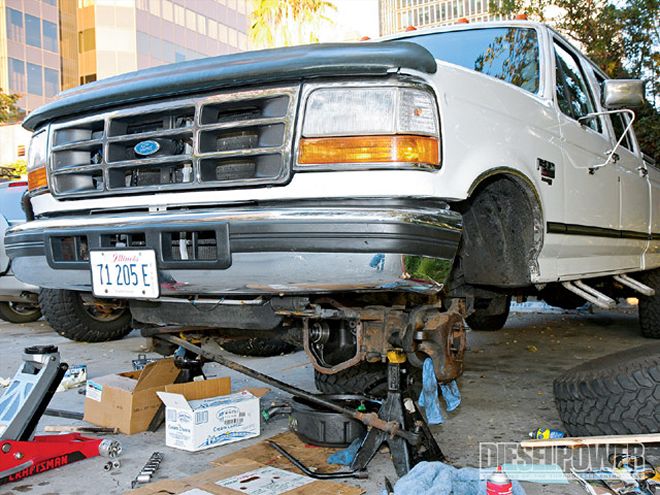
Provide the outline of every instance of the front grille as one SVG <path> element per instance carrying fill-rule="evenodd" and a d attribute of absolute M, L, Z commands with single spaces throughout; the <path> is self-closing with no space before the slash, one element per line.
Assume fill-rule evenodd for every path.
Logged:
<path fill-rule="evenodd" d="M 299 87 L 287 87 L 235 92 L 177 100 L 113 111 L 73 121 L 54 124 L 51 129 L 49 170 L 51 191 L 58 197 L 75 197 L 205 188 L 222 188 L 285 184 L 290 176 L 294 120 Z"/>

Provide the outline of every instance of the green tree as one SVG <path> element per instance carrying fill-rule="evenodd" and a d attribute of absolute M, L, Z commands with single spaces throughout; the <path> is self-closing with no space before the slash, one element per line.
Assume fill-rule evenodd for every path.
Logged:
<path fill-rule="evenodd" d="M 649 104 L 638 110 L 635 131 L 641 147 L 644 152 L 660 161 L 659 147 L 660 137 L 660 72 L 660 17 L 659 0 L 622 0 L 617 2 L 606 0 L 502 0 L 500 4 L 495 0 L 491 0 L 490 11 L 507 17 L 524 11 L 530 19 L 551 23 L 557 30 L 577 43 L 595 63 L 599 65 L 611 78 L 635 77 L 646 81 Z"/>
<path fill-rule="evenodd" d="M 337 10 L 331 2 L 323 0 L 253 0 L 253 10 L 251 14 L 251 25 L 249 35 L 251 41 L 256 47 L 265 48 L 318 42 L 317 30 L 321 23 L 332 21 L 324 14 L 331 10 Z"/>
<path fill-rule="evenodd" d="M 0 87 L 0 124 L 5 123 L 13 123 L 22 119 L 22 111 L 18 108 L 17 103 L 20 96 L 15 94 L 7 94 Z"/>

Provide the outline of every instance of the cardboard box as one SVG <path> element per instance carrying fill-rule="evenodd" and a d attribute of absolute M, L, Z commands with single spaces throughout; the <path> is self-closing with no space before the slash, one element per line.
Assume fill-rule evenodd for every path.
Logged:
<path fill-rule="evenodd" d="M 360 495 L 366 492 L 362 488 L 350 485 L 340 481 L 316 480 L 287 471 L 283 471 L 245 458 L 237 458 L 230 462 L 215 468 L 181 480 L 165 480 L 149 484 L 128 493 L 132 495 L 216 495 L 253 494 L 258 493 L 262 495 Z M 269 481 L 268 485 L 262 486 Z"/>
<path fill-rule="evenodd" d="M 153 418 L 162 404 L 156 392 L 174 383 L 180 371 L 176 368 L 172 359 L 163 359 L 150 364 L 140 371 L 132 371 L 88 379 L 86 387 L 86 396 L 84 408 L 84 420 L 88 422 L 99 426 L 117 428 L 123 433 L 130 434 L 146 431 Z"/>
<path fill-rule="evenodd" d="M 247 390 L 231 394 L 230 378 L 217 379 L 167 386 L 164 391 L 158 391 L 157 394 L 166 406 L 166 446 L 193 452 L 231 443 L 244 439 L 258 436 L 260 432 L 260 417 L 259 398 Z"/>

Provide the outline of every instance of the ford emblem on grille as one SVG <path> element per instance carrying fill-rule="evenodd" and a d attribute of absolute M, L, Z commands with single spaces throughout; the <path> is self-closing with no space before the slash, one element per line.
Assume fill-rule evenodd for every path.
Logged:
<path fill-rule="evenodd" d="M 138 143 L 134 146 L 134 152 L 139 155 L 145 156 L 149 156 L 155 153 L 160 149 L 160 145 L 157 141 L 153 140 L 146 140 Z"/>

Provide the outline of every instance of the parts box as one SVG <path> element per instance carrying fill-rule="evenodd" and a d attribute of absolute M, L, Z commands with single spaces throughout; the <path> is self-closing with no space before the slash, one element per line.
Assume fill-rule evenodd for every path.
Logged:
<path fill-rule="evenodd" d="M 157 391 L 158 396 L 166 406 L 166 446 L 193 452 L 231 443 L 244 439 L 260 436 L 260 419 L 259 396 L 264 394 L 264 389 L 246 390 L 232 394 L 229 377 L 167 386 L 164 391 Z"/>

